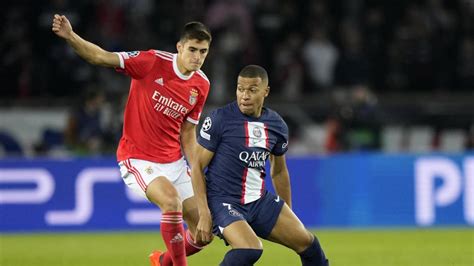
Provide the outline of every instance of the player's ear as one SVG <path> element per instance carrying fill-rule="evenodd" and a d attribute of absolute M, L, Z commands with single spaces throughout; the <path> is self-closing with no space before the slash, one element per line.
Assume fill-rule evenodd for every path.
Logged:
<path fill-rule="evenodd" d="M 176 46 L 178 53 L 182 53 L 183 47 L 183 45 L 181 41 L 178 41 L 176 44 Z"/>
<path fill-rule="evenodd" d="M 266 86 L 268 87 L 265 89 L 265 96 L 266 98 L 269 94 L 270 90 L 270 86 Z"/>

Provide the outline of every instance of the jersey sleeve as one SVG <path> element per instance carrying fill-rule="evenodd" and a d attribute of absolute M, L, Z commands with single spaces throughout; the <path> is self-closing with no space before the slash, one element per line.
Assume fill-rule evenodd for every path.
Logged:
<path fill-rule="evenodd" d="M 288 127 L 286 123 L 285 123 L 283 119 L 281 119 L 281 124 L 280 131 L 277 135 L 277 141 L 271 153 L 277 156 L 280 156 L 286 153 L 288 149 L 288 135 L 289 137 L 288 131 Z"/>
<path fill-rule="evenodd" d="M 149 73 L 153 67 L 157 58 L 153 50 L 147 51 L 141 51 L 119 52 L 115 53 L 119 56 L 120 63 L 120 67 L 115 69 L 119 72 L 123 72 L 131 77 L 135 79 L 141 79 L 145 77 Z"/>
<path fill-rule="evenodd" d="M 220 142 L 222 133 L 221 131 L 222 127 L 221 118 L 218 111 L 212 111 L 210 115 L 205 118 L 198 135 L 198 143 L 205 148 L 213 152 L 215 152 Z"/>
<path fill-rule="evenodd" d="M 205 90 L 202 90 L 207 94 L 203 95 L 202 94 L 198 96 L 197 102 L 193 109 L 187 114 L 186 119 L 188 121 L 194 124 L 198 124 L 199 122 L 200 117 L 206 101 L 207 99 L 208 94 L 209 90 L 209 84 L 204 85 L 207 86 Z"/>

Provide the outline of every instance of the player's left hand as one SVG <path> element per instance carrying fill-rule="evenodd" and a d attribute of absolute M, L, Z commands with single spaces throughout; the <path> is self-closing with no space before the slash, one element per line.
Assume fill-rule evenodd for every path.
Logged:
<path fill-rule="evenodd" d="M 213 237 L 211 230 L 212 230 L 212 219 L 210 213 L 208 214 L 204 214 L 200 215 L 199 221 L 197 225 L 195 234 L 194 238 L 195 242 L 199 243 L 206 244 L 210 243 L 212 241 Z"/>

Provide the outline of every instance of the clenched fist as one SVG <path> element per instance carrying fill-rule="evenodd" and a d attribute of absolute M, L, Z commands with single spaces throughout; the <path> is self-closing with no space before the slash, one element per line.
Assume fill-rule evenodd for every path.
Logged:
<path fill-rule="evenodd" d="M 52 31 L 57 35 L 62 38 L 66 39 L 70 38 L 72 31 L 72 27 L 69 21 L 66 17 L 67 16 L 55 14 L 53 20 L 52 27 Z"/>

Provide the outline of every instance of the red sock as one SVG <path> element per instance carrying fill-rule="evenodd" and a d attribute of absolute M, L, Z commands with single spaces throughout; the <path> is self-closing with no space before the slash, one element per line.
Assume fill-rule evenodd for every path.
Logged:
<path fill-rule="evenodd" d="M 200 251 L 205 247 L 201 246 L 195 243 L 189 230 L 186 231 L 186 235 L 185 246 L 186 256 L 190 256 Z M 163 258 L 162 262 L 163 266 L 172 266 L 172 261 L 171 256 L 169 252 L 165 252 L 164 254 L 163 252 Z"/>
<path fill-rule="evenodd" d="M 174 266 L 186 266 L 187 264 L 186 260 L 184 232 L 182 217 L 182 212 L 167 212 L 162 214 L 161 223 L 161 230 L 162 236 L 167 248 L 167 253 L 170 257 L 172 261 Z"/>

